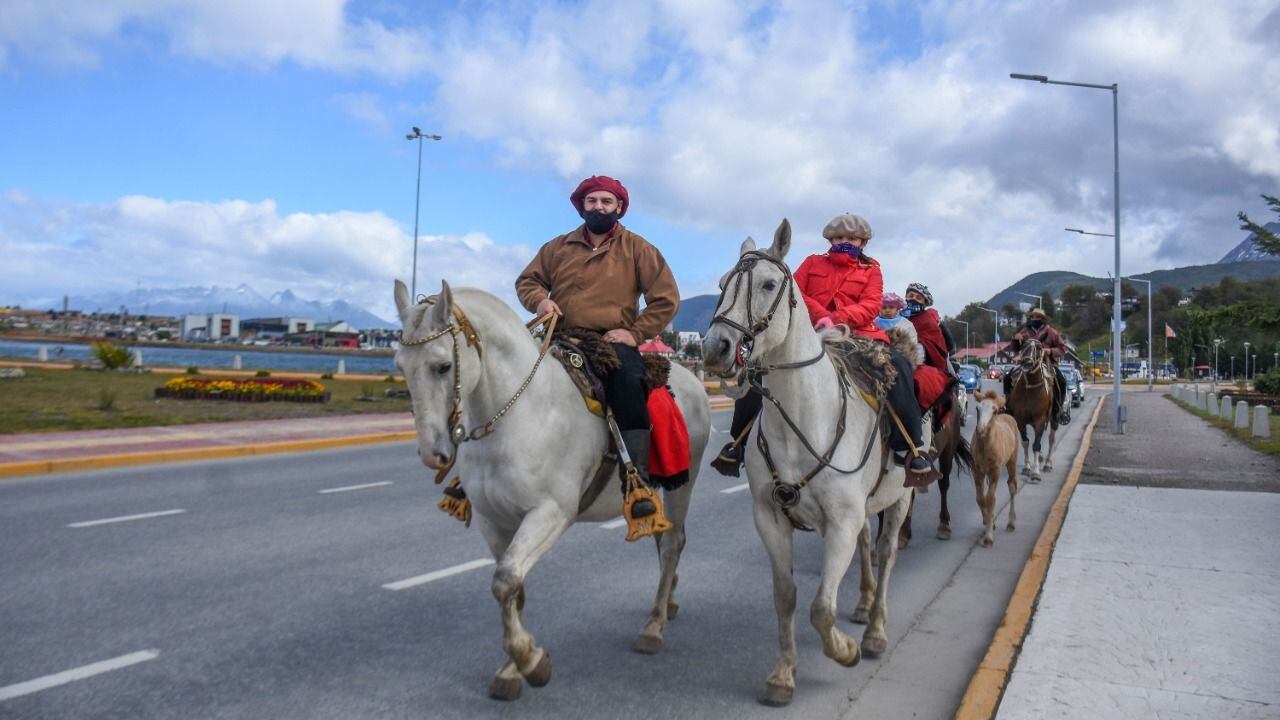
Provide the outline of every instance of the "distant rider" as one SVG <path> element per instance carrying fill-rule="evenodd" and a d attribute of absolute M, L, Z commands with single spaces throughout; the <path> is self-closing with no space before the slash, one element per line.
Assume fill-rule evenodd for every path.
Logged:
<path fill-rule="evenodd" d="M 1069 349 L 1057 331 L 1049 325 L 1047 315 L 1041 307 L 1029 311 L 1027 324 L 1015 334 L 1009 345 L 1009 351 L 1016 354 L 1021 352 L 1026 341 L 1034 340 L 1041 344 L 1050 354 L 1052 370 L 1055 378 L 1055 386 L 1053 390 L 1053 410 L 1058 419 L 1058 425 L 1068 425 L 1071 419 L 1070 412 L 1063 402 L 1067 386 L 1066 379 L 1059 366 L 1058 361 L 1068 353 Z M 1003 383 L 1006 398 L 1010 395 L 1014 372 L 1004 374 Z"/>

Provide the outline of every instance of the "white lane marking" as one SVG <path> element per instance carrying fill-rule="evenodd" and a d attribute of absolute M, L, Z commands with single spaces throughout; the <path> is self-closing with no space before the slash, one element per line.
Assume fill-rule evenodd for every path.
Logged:
<path fill-rule="evenodd" d="M 124 516 L 115 517 L 89 521 L 78 522 L 69 524 L 66 527 L 73 528 L 81 528 L 114 523 L 131 521 L 186 513 L 186 509 L 174 509 L 170 510 Z"/>
<path fill-rule="evenodd" d="M 106 660 L 0 688 L 0 701 L 6 700 L 33 693 L 146 661 L 154 659 L 159 656 L 158 650 L 145 650 Z"/>
<path fill-rule="evenodd" d="M 624 526 L 626 523 L 626 517 L 621 517 L 614 520 L 602 523 L 599 527 L 603 529 L 613 529 Z"/>
<path fill-rule="evenodd" d="M 382 585 L 384 589 L 396 591 L 427 583 L 482 567 L 494 564 L 494 559 L 480 559 L 447 568 L 407 579 Z"/>
<path fill-rule="evenodd" d="M 742 484 L 723 489 L 720 492 L 723 494 L 730 494 L 746 490 L 750 487 L 748 483 L 742 483 Z"/>
<path fill-rule="evenodd" d="M 383 486 L 392 485 L 394 481 L 382 481 L 371 483 L 326 489 L 317 491 L 320 494 L 326 494 L 353 491 Z"/>

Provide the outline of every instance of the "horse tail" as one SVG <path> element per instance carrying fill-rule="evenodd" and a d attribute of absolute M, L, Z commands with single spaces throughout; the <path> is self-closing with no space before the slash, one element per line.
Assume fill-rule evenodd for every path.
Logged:
<path fill-rule="evenodd" d="M 973 459 L 970 443 L 963 435 L 959 435 L 954 454 L 955 461 L 959 463 L 960 467 L 972 475 Z"/>

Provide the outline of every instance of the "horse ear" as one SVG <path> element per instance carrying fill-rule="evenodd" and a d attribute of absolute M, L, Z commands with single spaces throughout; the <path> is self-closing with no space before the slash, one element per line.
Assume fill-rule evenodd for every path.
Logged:
<path fill-rule="evenodd" d="M 786 255 L 790 248 L 792 232 L 790 224 L 788 219 L 784 218 L 775 232 L 773 242 L 769 251 L 771 255 L 779 260 L 784 260 Z"/>
<path fill-rule="evenodd" d="M 451 290 L 447 281 L 442 280 L 441 290 L 430 310 L 430 327 L 436 328 L 448 325 L 451 321 L 453 300 Z"/>
<path fill-rule="evenodd" d="M 398 313 L 402 326 L 407 329 L 411 304 L 408 287 L 401 280 L 396 279 L 394 283 L 394 297 Z"/>
<path fill-rule="evenodd" d="M 757 246 L 753 238 L 748 236 L 743 242 L 740 247 L 740 256 L 756 250 Z"/>

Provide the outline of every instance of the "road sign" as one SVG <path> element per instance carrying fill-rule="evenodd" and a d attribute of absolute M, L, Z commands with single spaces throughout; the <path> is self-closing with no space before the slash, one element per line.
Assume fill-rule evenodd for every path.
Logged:
<path fill-rule="evenodd" d="M 1098 358 L 1102 358 L 1106 356 L 1106 351 L 1100 350 L 1091 350 L 1091 357 Z"/>

